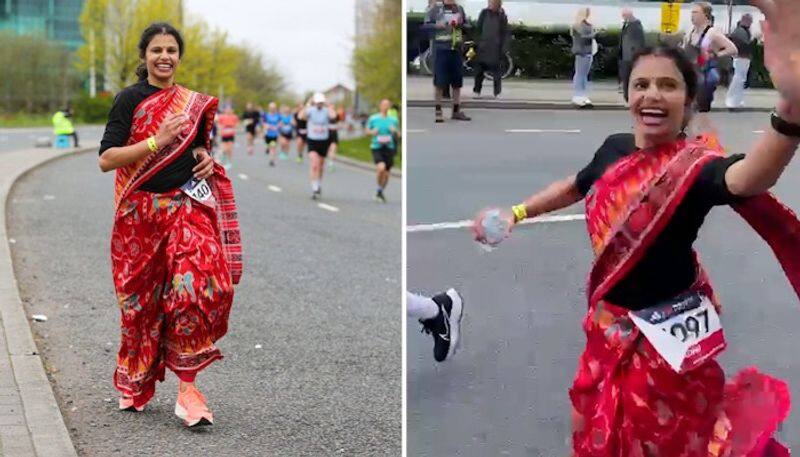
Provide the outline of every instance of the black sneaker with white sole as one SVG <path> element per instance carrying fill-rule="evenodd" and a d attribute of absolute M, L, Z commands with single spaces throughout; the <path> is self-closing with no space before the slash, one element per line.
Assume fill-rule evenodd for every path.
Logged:
<path fill-rule="evenodd" d="M 458 347 L 460 335 L 460 325 L 463 312 L 463 301 L 461 297 L 455 289 L 450 289 L 446 292 L 437 295 L 431 298 L 437 304 L 439 311 L 436 317 L 429 319 L 419 321 L 423 326 L 423 331 L 432 335 L 434 340 L 434 359 L 438 362 L 442 362 L 450 355 L 454 354 Z"/>

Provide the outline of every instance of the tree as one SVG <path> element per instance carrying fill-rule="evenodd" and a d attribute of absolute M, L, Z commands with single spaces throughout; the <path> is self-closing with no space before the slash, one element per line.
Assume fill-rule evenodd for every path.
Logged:
<path fill-rule="evenodd" d="M 387 98 L 396 103 L 401 102 L 402 92 L 402 71 L 401 67 L 402 33 L 402 23 L 401 0 L 377 0 L 370 14 L 370 28 L 363 37 L 356 37 L 356 45 L 352 65 L 358 92 L 370 104 L 377 105 L 381 99 Z"/>
<path fill-rule="evenodd" d="M 44 35 L 16 35 L 10 32 L 0 32 L 0 68 L 3 68 L 3 76 L 0 80 L 0 96 L 2 111 L 8 113 L 24 111 L 30 113 L 51 111 L 67 102 L 72 94 L 77 90 L 78 81 L 75 73 L 72 69 L 71 54 L 64 46 L 47 40 Z"/>

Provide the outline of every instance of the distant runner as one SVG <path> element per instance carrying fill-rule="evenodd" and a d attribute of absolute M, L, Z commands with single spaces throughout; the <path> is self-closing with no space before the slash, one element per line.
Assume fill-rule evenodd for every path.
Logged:
<path fill-rule="evenodd" d="M 257 134 L 257 130 L 259 126 L 261 118 L 261 115 L 259 111 L 255 109 L 252 103 L 248 102 L 246 106 L 246 109 L 242 117 L 246 132 L 247 138 L 247 151 L 248 155 L 252 155 L 254 150 L 254 140 Z"/>
<path fill-rule="evenodd" d="M 324 162 L 330 145 L 330 125 L 337 117 L 332 105 L 326 103 L 326 96 L 318 91 L 299 113 L 299 118 L 307 121 L 309 157 L 311 161 L 310 174 L 312 193 L 312 199 L 316 200 L 321 197 L 321 183 L 323 175 Z"/>
<path fill-rule="evenodd" d="M 268 106 L 268 111 L 263 114 L 263 121 L 265 132 L 265 142 L 267 147 L 266 151 L 269 157 L 269 166 L 275 166 L 275 158 L 277 150 L 277 144 L 279 133 L 280 115 L 277 111 L 277 105 L 272 101 Z"/>
<path fill-rule="evenodd" d="M 366 133 L 372 136 L 371 147 L 373 158 L 376 165 L 377 179 L 378 188 L 374 199 L 385 203 L 386 199 L 384 195 L 384 191 L 388 182 L 391 169 L 394 163 L 394 158 L 396 154 L 396 143 L 395 138 L 399 133 L 399 125 L 397 119 L 388 115 L 388 112 L 391 107 L 391 102 L 387 99 L 383 99 L 380 104 L 380 113 L 375 114 L 370 117 L 367 123 Z"/>

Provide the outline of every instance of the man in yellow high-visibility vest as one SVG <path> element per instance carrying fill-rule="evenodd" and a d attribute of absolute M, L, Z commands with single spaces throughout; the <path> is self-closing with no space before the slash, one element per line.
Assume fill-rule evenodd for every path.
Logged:
<path fill-rule="evenodd" d="M 73 146 L 77 148 L 78 147 L 78 137 L 71 120 L 73 112 L 69 106 L 66 109 L 56 112 L 52 118 L 55 136 L 62 135 L 71 136 L 73 139 Z"/>

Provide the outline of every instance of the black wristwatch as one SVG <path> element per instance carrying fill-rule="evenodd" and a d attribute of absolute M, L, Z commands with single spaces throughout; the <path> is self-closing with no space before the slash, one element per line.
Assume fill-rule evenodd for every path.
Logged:
<path fill-rule="evenodd" d="M 790 123 L 783 119 L 774 111 L 773 111 L 771 115 L 771 125 L 774 130 L 783 135 L 791 137 L 800 138 L 800 125 L 796 124 Z"/>

